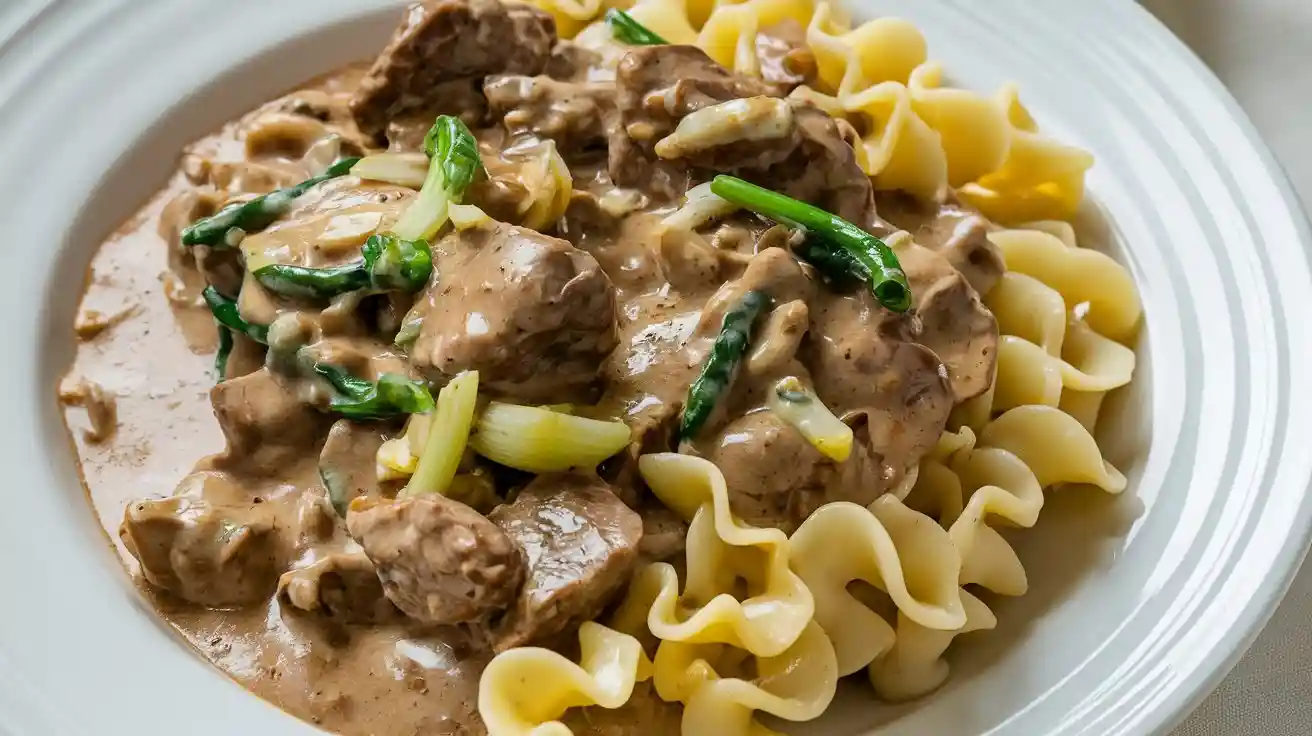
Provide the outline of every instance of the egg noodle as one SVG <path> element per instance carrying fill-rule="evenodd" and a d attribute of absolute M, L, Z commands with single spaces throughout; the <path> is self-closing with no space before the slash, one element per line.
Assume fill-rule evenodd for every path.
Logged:
<path fill-rule="evenodd" d="M 665 453 L 642 456 L 639 471 L 657 498 L 690 523 L 683 580 L 673 566 L 658 562 L 639 570 L 610 622 L 584 624 L 579 664 L 545 649 L 515 649 L 496 656 L 481 680 L 480 710 L 493 736 L 567 734 L 559 719 L 572 706 L 620 707 L 638 682 L 650 678 L 661 699 L 684 704 L 682 733 L 733 736 L 772 733 L 754 719 L 757 711 L 790 721 L 813 720 L 830 704 L 840 677 L 864 670 L 876 693 L 889 701 L 917 697 L 941 685 L 949 671 L 941 656 L 958 635 L 995 627 L 991 610 L 966 588 L 1011 596 L 1027 592 L 1027 575 L 1015 552 L 993 526 L 1033 527 L 1043 506 L 1045 488 L 1088 483 L 1115 495 L 1127 482 L 1104 458 L 1091 433 L 1106 393 L 1131 381 L 1136 355 L 1126 346 L 1140 319 L 1141 304 L 1129 274 L 1105 254 L 1079 248 L 1068 220 L 1081 204 L 1090 154 L 1042 136 L 1010 85 L 991 97 L 942 86 L 942 68 L 927 59 L 925 38 L 907 21 L 883 17 L 852 29 L 837 7 L 803 0 L 753 0 L 740 4 L 685 0 L 638 0 L 627 12 L 670 43 L 699 45 L 712 59 L 740 73 L 760 76 L 754 43 L 758 31 L 788 20 L 801 26 L 816 63 L 816 87 L 800 87 L 792 93 L 862 130 L 856 156 L 878 190 L 899 190 L 940 202 L 950 191 L 1004 228 L 988 236 L 1004 255 L 1008 273 L 983 297 L 1001 331 L 995 381 L 987 392 L 958 406 L 937 445 L 921 462 L 912 482 L 865 507 L 842 501 L 820 507 L 792 534 L 745 525 L 730 512 L 724 478 L 714 464 L 697 457 Z M 555 17 L 562 37 L 578 35 L 608 9 L 604 0 L 534 0 Z"/>

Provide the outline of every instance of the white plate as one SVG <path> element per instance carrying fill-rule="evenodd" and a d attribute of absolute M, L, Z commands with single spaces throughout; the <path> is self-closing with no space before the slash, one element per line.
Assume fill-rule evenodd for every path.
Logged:
<path fill-rule="evenodd" d="M 879 723 L 887 734 L 1143 734 L 1164 732 L 1219 680 L 1271 613 L 1303 555 L 1312 517 L 1311 421 L 1312 297 L 1306 225 L 1276 165 L 1230 97 L 1179 42 L 1132 2 L 999 0 L 859 1 L 858 16 L 892 12 L 917 20 L 959 83 L 986 91 L 1013 78 L 1046 129 L 1097 154 L 1090 190 L 1112 223 L 1105 238 L 1139 283 L 1147 309 L 1138 376 L 1102 435 L 1111 455 L 1130 475 L 1132 489 L 1120 500 L 1054 495 L 1037 529 L 1019 539 L 1034 586 L 1029 596 L 997 605 L 1000 630 L 962 640 L 948 687 L 925 699 L 897 709 L 872 705 L 858 692 L 811 734 L 859 734 Z M 0 730 L 20 734 L 310 734 L 313 730 L 248 694 L 176 641 L 140 600 L 107 545 L 81 489 L 53 396 L 74 345 L 69 327 L 91 250 L 165 180 L 182 145 L 221 122 L 319 73 L 377 51 L 397 17 L 395 10 L 356 0 L 9 2 L 0 11 L 0 98 L 0 200 L 6 278 L 0 296 L 4 423 L 0 455 L 7 477 L 0 526 Z"/>

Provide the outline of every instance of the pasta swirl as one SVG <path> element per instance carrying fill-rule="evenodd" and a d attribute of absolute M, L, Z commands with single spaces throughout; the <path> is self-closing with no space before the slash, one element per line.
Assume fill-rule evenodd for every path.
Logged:
<path fill-rule="evenodd" d="M 664 700 L 684 702 L 685 707 L 682 726 L 683 734 L 715 734 L 725 736 L 755 736 L 771 733 L 753 719 L 754 711 L 761 711 L 789 721 L 806 721 L 818 717 L 828 706 L 836 692 L 838 673 L 833 645 L 818 625 L 810 622 L 790 648 L 775 656 L 754 658 L 752 665 L 755 677 L 739 677 L 725 674 L 742 670 L 744 652 L 722 645 L 662 642 L 655 657 L 653 678 L 657 691 Z"/>
<path fill-rule="evenodd" d="M 949 535 L 930 518 L 908 508 L 890 494 L 874 502 L 868 510 L 856 504 L 837 502 L 819 508 L 791 537 L 793 566 L 816 598 L 816 619 L 836 646 L 839 675 L 852 674 L 892 648 L 895 633 L 885 620 L 850 593 L 849 584 L 860 579 L 888 594 L 902 615 L 928 628 L 953 631 L 966 625 L 967 617 L 957 580 L 962 561 Z"/>
<path fill-rule="evenodd" d="M 619 708 L 627 702 L 636 683 L 651 677 L 651 663 L 636 638 L 593 622 L 584 622 L 579 629 L 580 659 L 577 664 L 551 650 L 533 647 L 511 649 L 495 656 L 485 669 L 480 680 L 478 708 L 491 736 L 570 736 L 571 730 L 557 720 L 570 708 L 596 705 L 605 708 Z"/>
<path fill-rule="evenodd" d="M 686 455 L 664 453 L 644 455 L 638 460 L 641 475 L 656 496 L 669 508 L 692 522 L 687 537 L 687 581 L 682 595 L 678 594 L 678 576 L 670 565 L 658 565 L 643 579 L 656 588 L 646 621 L 652 634 L 664 641 L 728 644 L 762 657 L 776 656 L 793 644 L 811 619 L 815 608 L 812 596 L 799 577 L 788 568 L 788 536 L 776 529 L 761 529 L 744 525 L 731 515 L 722 473 L 710 461 Z M 738 580 L 745 581 L 750 595 L 741 602 L 732 595 Z"/>

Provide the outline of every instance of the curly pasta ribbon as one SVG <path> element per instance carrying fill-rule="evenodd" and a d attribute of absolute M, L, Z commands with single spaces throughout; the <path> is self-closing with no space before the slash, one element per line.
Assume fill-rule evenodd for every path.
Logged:
<path fill-rule="evenodd" d="M 682 726 L 682 734 L 715 734 L 719 736 L 761 736 L 772 733 L 754 720 L 754 711 L 761 711 L 786 720 L 798 722 L 814 719 L 824 712 L 836 692 L 838 673 L 833 645 L 818 625 L 810 622 L 789 648 L 773 657 L 754 657 L 752 678 L 725 676 L 730 672 L 741 671 L 747 659 L 746 653 L 724 645 L 663 641 L 656 653 L 653 677 L 657 692 L 664 700 L 684 702 L 685 707 Z"/>
<path fill-rule="evenodd" d="M 974 434 L 968 427 L 943 437 L 953 448 L 923 461 L 917 484 L 907 503 L 922 510 L 943 509 L 945 498 L 970 499 L 951 522 L 948 532 L 962 554 L 961 584 L 976 584 L 1003 595 L 1023 595 L 1028 586 L 1024 570 L 1010 545 L 984 521 L 994 515 L 1016 526 L 1029 527 L 1036 522 L 1043 505 L 1043 489 L 1059 483 L 1089 483 L 1115 494 L 1125 489 L 1125 477 L 1103 459 L 1094 439 L 1075 417 L 1057 408 L 1046 406 L 1025 406 L 1012 409 L 984 427 L 976 447 Z M 954 514 L 957 504 L 949 502 L 947 506 Z"/>
<path fill-rule="evenodd" d="M 963 589 L 961 598 L 966 615 L 966 623 L 959 629 L 947 631 L 925 627 L 899 612 L 895 641 L 890 650 L 869 667 L 868 676 L 876 692 L 886 700 L 897 701 L 915 698 L 937 689 L 946 680 L 950 668 L 941 657 L 956 636 L 975 631 L 993 629 L 996 625 L 996 618 L 986 605 Z"/>
<path fill-rule="evenodd" d="M 491 736 L 570 736 L 571 730 L 558 720 L 569 708 L 595 705 L 611 709 L 619 708 L 627 702 L 636 683 L 651 677 L 652 666 L 637 639 L 593 622 L 585 622 L 579 629 L 581 655 L 578 665 L 552 650 L 533 647 L 511 649 L 495 656 L 485 669 L 480 680 L 478 708 Z"/>
<path fill-rule="evenodd" d="M 794 643 L 812 617 L 814 610 L 813 596 L 789 567 L 788 538 L 781 530 L 744 526 L 731 514 L 723 476 L 713 463 L 700 458 L 672 453 L 648 454 L 639 459 L 639 472 L 654 494 L 675 513 L 692 520 L 687 537 L 687 582 L 681 597 L 678 591 L 678 576 L 669 565 L 657 565 L 637 583 L 657 588 L 646 620 L 652 634 L 664 641 L 728 644 L 762 657 L 776 656 Z M 751 595 L 740 602 L 733 594 L 742 580 Z"/>
<path fill-rule="evenodd" d="M 869 664 L 894 646 L 893 628 L 849 591 L 849 584 L 860 579 L 887 593 L 897 607 L 899 614 L 929 629 L 956 631 L 968 623 L 958 583 L 961 558 L 948 533 L 930 518 L 901 504 L 894 496 L 886 495 L 867 507 L 839 501 L 822 506 L 803 523 L 791 538 L 792 564 L 815 597 L 815 619 L 836 646 L 840 676 L 850 674 Z"/>
<path fill-rule="evenodd" d="M 710 461 L 686 455 L 662 453 L 639 457 L 639 471 L 655 495 L 670 509 L 691 521 L 687 539 L 687 584 L 681 596 L 676 568 L 664 563 L 649 564 L 638 571 L 611 621 L 616 628 L 655 644 L 654 683 L 661 699 L 685 704 L 681 733 L 762 736 L 771 732 L 753 719 L 758 710 L 792 721 L 810 720 L 822 714 L 835 693 L 838 674 L 833 645 L 811 618 L 815 608 L 811 593 L 789 566 L 789 539 L 780 530 L 745 526 L 731 515 L 723 475 Z M 740 602 L 733 593 L 745 590 L 747 597 Z"/>
<path fill-rule="evenodd" d="M 1084 320 L 1096 332 L 1114 341 L 1122 341 L 1132 337 L 1143 311 L 1133 279 L 1123 267 L 1107 255 L 1090 249 L 1071 247 L 1056 235 L 1036 229 L 1017 229 L 990 233 L 989 238 L 1003 253 L 1009 272 L 1032 277 L 1058 293 L 1069 308 L 1087 304 Z"/>
<path fill-rule="evenodd" d="M 1085 172 L 1094 165 L 1093 157 L 1087 152 L 1039 134 L 1036 123 L 1020 102 L 1017 87 L 1008 84 L 997 94 L 996 103 L 1006 114 L 1012 129 L 1008 158 L 1001 168 L 961 188 L 958 193 L 963 199 L 996 222 L 1008 224 L 1047 219 L 1069 219 L 1075 215 L 1083 199 Z"/>
<path fill-rule="evenodd" d="M 1120 342 L 1134 335 L 1143 310 L 1132 278 L 1119 264 L 1100 252 L 1078 248 L 1073 229 L 1065 222 L 1031 222 L 1022 229 L 994 232 L 989 237 L 1003 253 L 1011 269 L 983 299 L 997 319 L 1003 337 L 999 345 L 997 378 L 991 392 L 955 410 L 952 424 L 980 430 L 994 412 L 1031 404 L 1059 407 L 1092 432 L 1103 397 L 1108 391 L 1130 383 L 1136 363 L 1135 353 Z"/>

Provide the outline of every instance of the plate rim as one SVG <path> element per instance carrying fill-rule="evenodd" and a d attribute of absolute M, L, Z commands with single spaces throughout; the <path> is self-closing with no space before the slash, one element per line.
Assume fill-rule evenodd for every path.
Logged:
<path fill-rule="evenodd" d="M 1283 570 L 1278 580 L 1267 579 L 1259 589 L 1261 594 L 1246 602 L 1237 620 L 1241 621 L 1242 635 L 1228 637 L 1204 657 L 1204 663 L 1194 667 L 1182 683 L 1174 687 L 1166 701 L 1153 707 L 1141 722 L 1151 733 L 1166 733 L 1185 719 L 1226 676 L 1257 638 L 1283 599 L 1305 559 L 1312 539 L 1312 498 L 1305 498 L 1298 508 L 1297 534 L 1290 537 L 1277 556 Z M 1224 108 L 1230 120 L 1239 126 L 1251 151 L 1256 155 L 1262 171 L 1280 193 L 1283 210 L 1290 215 L 1305 261 L 1312 246 L 1312 233 L 1304 207 L 1281 164 L 1262 139 L 1246 113 L 1226 88 L 1196 55 L 1145 9 L 1130 0 L 1119 0 L 1105 5 L 1112 12 L 1124 12 L 1157 40 L 1169 47 L 1174 57 L 1188 66 L 1194 78 L 1205 86 L 1210 97 Z M 0 93 L 4 93 L 3 62 L 22 39 L 15 36 L 0 42 Z M 39 11 L 35 21 L 22 27 L 26 30 L 37 29 L 45 9 L 69 4 L 54 0 Z M 0 130 L 4 127 L 3 112 L 10 101 L 0 94 Z M 4 725 L 4 713 L 0 711 L 0 726 Z M 5 654 L 0 645 L 0 659 Z"/>

